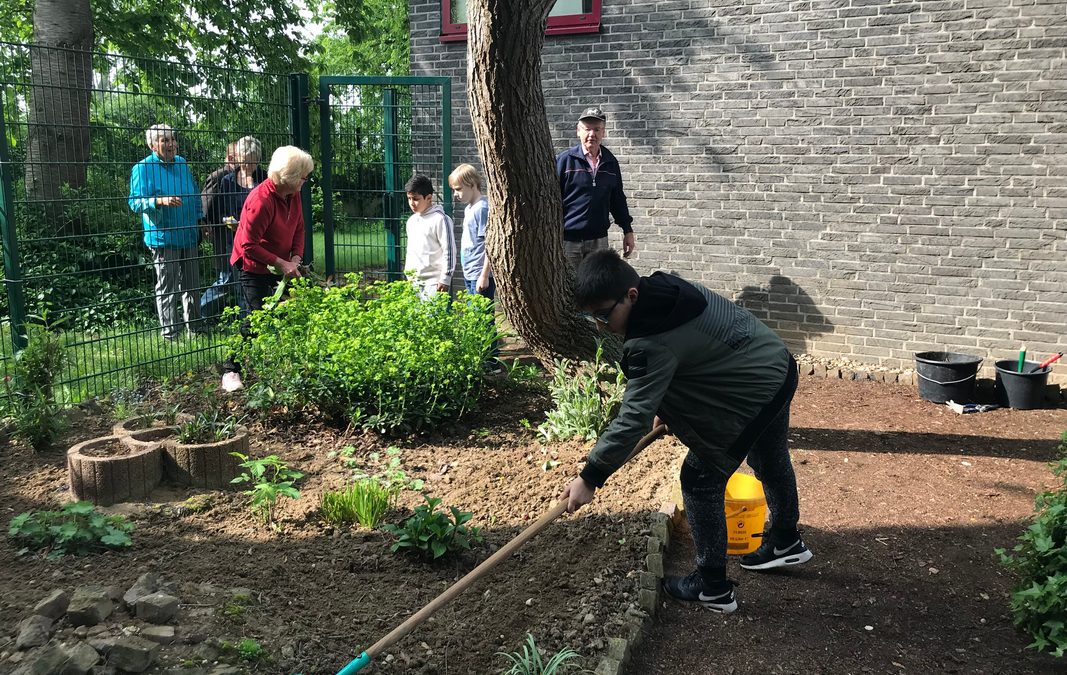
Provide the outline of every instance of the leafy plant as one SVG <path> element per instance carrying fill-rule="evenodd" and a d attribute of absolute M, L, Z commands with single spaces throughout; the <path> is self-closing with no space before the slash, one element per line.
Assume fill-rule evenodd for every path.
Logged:
<path fill-rule="evenodd" d="M 54 388 L 55 382 L 66 362 L 66 356 L 62 337 L 53 330 L 58 324 L 49 322 L 47 309 L 39 316 L 29 318 L 38 322 L 26 324 L 26 346 L 15 355 L 12 375 L 4 378 L 8 413 L 13 419 L 15 436 L 28 444 L 36 451 L 42 451 L 48 448 L 62 430 L 63 426 L 56 400 Z"/>
<path fill-rule="evenodd" d="M 605 362 L 602 343 L 598 345 L 593 363 L 583 362 L 576 365 L 566 359 L 556 361 L 553 379 L 549 388 L 556 407 L 547 413 L 546 421 L 538 426 L 538 434 L 547 442 L 558 440 L 567 440 L 577 437 L 587 440 L 595 440 L 616 414 L 625 390 L 625 378 L 621 371 Z"/>
<path fill-rule="evenodd" d="M 235 484 L 249 483 L 251 487 L 242 493 L 250 497 L 250 508 L 254 516 L 277 530 L 275 515 L 278 498 L 285 496 L 295 500 L 300 497 L 299 491 L 293 487 L 294 482 L 303 477 L 303 473 L 291 469 L 275 454 L 263 458 L 253 459 L 241 453 L 234 452 L 230 454 L 241 461 L 240 467 L 246 469 L 245 473 L 230 481 Z"/>
<path fill-rule="evenodd" d="M 177 436 L 178 442 L 185 444 L 197 444 L 217 442 L 234 437 L 243 420 L 227 413 L 219 408 L 210 412 L 202 411 L 195 415 L 189 420 L 178 425 Z"/>
<path fill-rule="evenodd" d="M 325 521 L 337 524 L 348 524 L 357 522 L 360 526 L 373 529 L 381 522 L 385 514 L 394 502 L 398 488 L 386 486 L 373 478 L 366 478 L 340 491 L 328 491 L 323 494 L 319 511 Z"/>
<path fill-rule="evenodd" d="M 1009 554 L 1003 549 L 995 549 L 1002 564 L 1019 573 L 1019 582 L 1012 591 L 1011 604 L 1015 624 L 1033 638 L 1031 648 L 1050 651 L 1055 657 L 1063 657 L 1067 650 L 1067 432 L 1063 432 L 1059 449 L 1062 456 L 1052 466 L 1053 473 L 1062 481 L 1056 488 L 1039 494 L 1035 500 L 1035 520 L 1019 538 L 1019 542 Z"/>
<path fill-rule="evenodd" d="M 264 647 L 255 640 L 248 638 L 244 638 L 234 644 L 224 640 L 221 645 L 223 651 L 236 654 L 240 660 L 248 662 L 265 662 L 270 660 L 268 653 Z"/>
<path fill-rule="evenodd" d="M 459 417 L 476 403 L 483 380 L 482 365 L 488 356 L 497 331 L 484 320 L 488 299 L 477 296 L 466 302 L 450 302 L 446 293 L 421 301 L 411 284 L 405 281 L 362 285 L 359 276 L 349 275 L 347 285 L 324 287 L 299 278 L 291 284 L 288 298 L 271 309 L 253 313 L 250 318 L 253 339 L 233 342 L 233 347 L 268 390 L 271 396 L 257 394 L 257 403 L 277 401 L 290 408 L 314 408 L 333 419 L 384 432 L 426 430 Z"/>
<path fill-rule="evenodd" d="M 528 633 L 526 641 L 521 650 L 512 653 L 498 652 L 497 654 L 508 659 L 511 666 L 503 675 L 554 675 L 577 664 L 566 663 L 580 655 L 576 652 L 568 648 L 562 650 L 551 656 L 547 662 L 543 661 L 540 651 L 536 646 L 534 637 Z"/>
<path fill-rule="evenodd" d="M 416 507 L 414 515 L 407 519 L 401 527 L 389 524 L 383 526 L 384 530 L 399 538 L 391 547 L 392 552 L 403 550 L 424 555 L 435 560 L 449 552 L 470 549 L 472 544 L 482 541 L 480 528 L 466 525 L 474 515 L 469 512 L 461 511 L 455 507 L 448 507 L 451 516 L 437 509 L 442 500 L 423 495 L 426 504 Z"/>
<path fill-rule="evenodd" d="M 130 534 L 134 527 L 123 516 L 100 514 L 91 502 L 81 501 L 65 504 L 60 511 L 25 512 L 12 519 L 9 525 L 8 536 L 24 546 L 19 555 L 47 549 L 50 558 L 60 557 L 69 553 L 79 555 L 105 549 L 118 549 L 132 546 Z"/>
<path fill-rule="evenodd" d="M 353 476 L 355 480 L 374 479 L 386 488 L 398 491 L 404 489 L 421 492 L 424 486 L 424 480 L 415 478 L 410 478 L 401 467 L 401 450 L 393 446 L 388 447 L 384 459 L 379 452 L 373 452 L 368 455 L 368 460 L 373 464 L 377 465 L 378 469 L 375 473 L 369 473 L 366 469 L 358 467 L 358 461 L 354 458 L 355 448 L 351 446 L 347 446 L 341 450 L 346 465 L 354 469 Z"/>
<path fill-rule="evenodd" d="M 537 365 L 531 364 L 524 364 L 518 359 L 513 359 L 511 363 L 503 362 L 506 368 L 508 378 L 513 381 L 521 384 L 538 383 L 542 381 L 543 376 L 543 372 Z"/>

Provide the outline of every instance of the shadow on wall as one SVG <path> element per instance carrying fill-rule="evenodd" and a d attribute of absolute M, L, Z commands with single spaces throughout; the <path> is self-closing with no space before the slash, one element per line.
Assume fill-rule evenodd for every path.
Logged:
<path fill-rule="evenodd" d="M 734 299 L 735 303 L 751 312 L 779 335 L 793 352 L 803 352 L 821 335 L 833 333 L 834 325 L 820 311 L 815 301 L 788 277 L 777 275 L 771 277 L 766 286 L 745 286 Z"/>

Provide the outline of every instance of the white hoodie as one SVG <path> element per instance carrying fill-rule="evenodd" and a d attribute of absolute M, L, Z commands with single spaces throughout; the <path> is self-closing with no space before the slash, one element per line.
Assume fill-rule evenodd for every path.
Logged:
<path fill-rule="evenodd" d="M 456 260 L 456 248 L 453 221 L 445 213 L 440 205 L 434 204 L 422 214 L 414 213 L 410 216 L 406 224 L 407 247 L 404 269 L 408 271 L 414 270 L 416 274 L 416 285 L 430 296 L 439 284 L 450 286 Z"/>

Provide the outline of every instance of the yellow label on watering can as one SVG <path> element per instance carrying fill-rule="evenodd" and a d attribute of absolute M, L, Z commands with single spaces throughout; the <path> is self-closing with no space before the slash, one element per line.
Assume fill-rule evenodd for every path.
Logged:
<path fill-rule="evenodd" d="M 732 555 L 741 555 L 755 551 L 761 544 L 767 510 L 765 495 L 760 481 L 749 475 L 735 472 L 729 479 L 725 494 L 725 506 L 727 526 L 727 554 Z"/>

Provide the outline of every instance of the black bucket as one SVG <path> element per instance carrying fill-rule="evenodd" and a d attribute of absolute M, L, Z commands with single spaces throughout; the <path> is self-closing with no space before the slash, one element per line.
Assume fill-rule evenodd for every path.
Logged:
<path fill-rule="evenodd" d="M 995 383 L 995 393 L 999 404 L 1015 409 L 1034 409 L 1044 407 L 1045 390 L 1051 367 L 1045 367 L 1030 373 L 1040 363 L 1033 361 L 1024 361 L 1023 372 L 1018 372 L 1018 359 L 1008 359 L 995 361 L 996 378 Z"/>
<path fill-rule="evenodd" d="M 983 359 L 966 354 L 947 352 L 920 352 L 915 355 L 919 394 L 922 399 L 937 403 L 942 403 L 951 400 L 957 403 L 967 403 L 974 402 L 977 371 Z"/>

